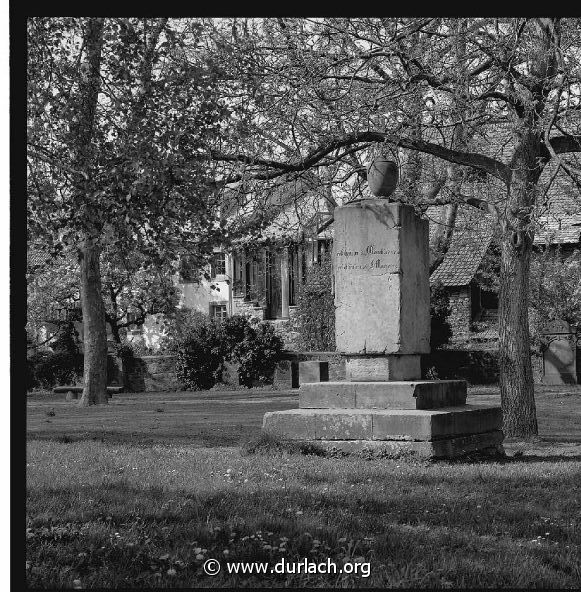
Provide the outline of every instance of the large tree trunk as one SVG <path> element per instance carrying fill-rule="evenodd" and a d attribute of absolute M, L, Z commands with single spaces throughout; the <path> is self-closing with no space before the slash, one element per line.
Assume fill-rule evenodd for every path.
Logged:
<path fill-rule="evenodd" d="M 92 241 L 86 240 L 80 254 L 81 288 L 81 298 L 83 314 L 84 344 L 84 390 L 78 405 L 85 406 L 108 403 L 107 384 L 107 338 L 104 303 L 102 298 L 100 264 L 99 260 L 100 250 Z"/>
<path fill-rule="evenodd" d="M 534 202 L 535 187 L 540 171 L 538 159 L 540 144 L 539 137 L 529 130 L 521 135 L 511 163 L 513 172 L 508 197 L 507 218 L 502 236 L 499 304 L 499 349 L 501 402 L 503 411 L 503 429 L 505 436 L 527 438 L 538 434 L 532 370 L 528 313 L 529 299 L 529 274 L 533 235 L 530 225 L 531 206 Z"/>
<path fill-rule="evenodd" d="M 108 404 L 108 397 L 106 388 L 107 348 L 105 310 L 101 292 L 101 280 L 99 259 L 100 249 L 98 242 L 100 233 L 100 227 L 90 195 L 92 191 L 91 181 L 94 152 L 93 138 L 100 85 L 100 70 L 103 41 L 104 18 L 89 18 L 87 22 L 84 37 L 85 59 L 81 67 L 78 95 L 78 119 L 72 127 L 72 142 L 76 155 L 76 168 L 83 172 L 84 180 L 77 185 L 77 192 L 80 198 L 79 202 L 84 218 L 84 236 L 79 249 L 81 281 L 81 300 L 83 316 L 84 340 L 84 390 L 79 404 L 85 406 L 96 404 Z"/>
<path fill-rule="evenodd" d="M 529 287 L 529 274 L 531 247 L 531 239 L 524 239 L 527 244 L 516 247 L 511 232 L 503 237 L 502 245 L 499 305 L 499 340 L 500 388 L 503 413 L 503 429 L 506 437 L 530 437 L 538 433 L 530 351 L 530 341 L 528 321 Z"/>

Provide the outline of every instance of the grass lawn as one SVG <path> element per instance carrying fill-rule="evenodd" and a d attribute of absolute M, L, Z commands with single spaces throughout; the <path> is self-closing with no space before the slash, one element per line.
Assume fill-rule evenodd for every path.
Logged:
<path fill-rule="evenodd" d="M 260 390 L 228 392 L 126 394 L 114 396 L 107 408 L 81 409 L 57 396 L 29 395 L 27 423 L 27 582 L 30 587 L 203 587 L 222 586 L 545 587 L 578 588 L 581 582 L 581 387 L 542 388 L 536 396 L 542 441 L 531 443 L 508 442 L 509 457 L 503 462 L 408 462 L 400 460 L 320 457 L 295 454 L 244 454 L 239 444 L 258 435 L 264 411 L 297 407 L 297 392 Z M 283 557 L 294 563 L 302 560 L 369 563 L 369 577 L 356 574 L 227 575 L 226 561 L 264 561 L 272 567 Z M 497 402 L 498 396 L 492 388 L 475 388 L 470 390 L 470 402 Z M 217 577 L 206 576 L 201 567 L 207 558 L 219 558 L 223 569 Z"/>

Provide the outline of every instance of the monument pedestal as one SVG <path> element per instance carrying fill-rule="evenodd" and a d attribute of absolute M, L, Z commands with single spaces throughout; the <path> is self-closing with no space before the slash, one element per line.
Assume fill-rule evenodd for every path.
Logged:
<path fill-rule="evenodd" d="M 466 382 L 456 380 L 434 381 L 420 380 L 420 356 L 429 352 L 430 317 L 429 313 L 428 240 L 428 223 L 417 216 L 412 207 L 377 198 L 350 203 L 335 210 L 334 262 L 337 349 L 346 357 L 346 382 L 300 382 L 299 409 L 264 414 L 263 430 L 283 438 L 315 442 L 326 448 L 348 452 L 368 450 L 397 455 L 403 452 L 427 458 L 451 458 L 475 451 L 502 452 L 502 413 L 499 407 L 466 405 Z"/>

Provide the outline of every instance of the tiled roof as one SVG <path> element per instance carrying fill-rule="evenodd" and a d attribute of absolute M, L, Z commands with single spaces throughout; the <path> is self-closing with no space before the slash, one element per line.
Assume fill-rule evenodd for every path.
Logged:
<path fill-rule="evenodd" d="M 544 220 L 541 218 L 538 222 L 544 227 L 536 233 L 533 244 L 538 245 L 547 243 L 558 244 L 577 244 L 581 242 L 581 215 L 574 218 L 576 226 L 563 224 L 572 223 L 570 219 L 562 220 L 550 218 Z"/>
<path fill-rule="evenodd" d="M 558 174 L 547 193 L 548 199 L 544 211 L 540 212 L 538 223 L 539 227 L 535 233 L 534 244 L 544 244 L 548 242 L 555 244 L 575 244 L 581 241 L 581 195 L 579 189 L 562 174 Z M 548 170 L 544 174 L 545 178 L 552 172 Z"/>
<path fill-rule="evenodd" d="M 459 208 L 457 223 L 447 252 L 443 261 L 431 276 L 430 283 L 439 282 L 446 286 L 464 286 L 470 282 L 478 269 L 491 241 L 493 232 L 492 221 L 488 215 L 479 214 L 474 218 L 467 208 Z"/>

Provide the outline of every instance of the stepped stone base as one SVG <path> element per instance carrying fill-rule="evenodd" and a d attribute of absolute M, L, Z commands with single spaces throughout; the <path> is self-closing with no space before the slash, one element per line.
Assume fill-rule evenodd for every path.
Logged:
<path fill-rule="evenodd" d="M 299 394 L 299 408 L 308 409 L 432 409 L 453 406 L 465 405 L 466 400 L 466 382 L 461 380 L 443 381 L 340 382 L 301 384 Z"/>
<path fill-rule="evenodd" d="M 458 458 L 470 453 L 478 452 L 493 457 L 504 457 L 505 453 L 502 445 L 503 433 L 499 430 L 491 432 L 431 441 L 393 441 L 347 440 L 317 440 L 316 444 L 330 453 L 337 452 L 347 454 L 384 457 L 392 457 L 407 456 L 422 459 L 443 459 Z"/>
<path fill-rule="evenodd" d="M 437 410 L 421 410 L 399 409 L 384 410 L 362 409 L 300 409 L 266 413 L 263 422 L 263 430 L 288 439 L 311 440 L 388 440 L 429 441 L 501 430 L 502 415 L 500 407 L 465 405 Z"/>

